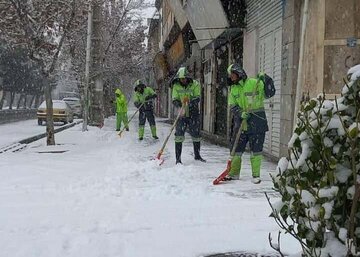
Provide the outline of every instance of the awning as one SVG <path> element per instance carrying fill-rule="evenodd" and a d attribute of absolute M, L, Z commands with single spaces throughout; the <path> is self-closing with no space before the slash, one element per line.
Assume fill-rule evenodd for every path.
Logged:
<path fill-rule="evenodd" d="M 200 46 L 200 48 L 203 48 L 209 44 L 225 31 L 229 26 L 226 14 L 220 1 L 218 0 L 197 0 L 195 1 L 188 1 L 185 7 L 185 11 L 186 13 L 193 31 Z"/>

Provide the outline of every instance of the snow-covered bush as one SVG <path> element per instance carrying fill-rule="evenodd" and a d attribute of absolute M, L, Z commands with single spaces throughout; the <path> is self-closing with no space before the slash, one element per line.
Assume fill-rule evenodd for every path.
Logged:
<path fill-rule="evenodd" d="M 297 125 L 288 146 L 290 157 L 281 159 L 278 164 L 278 174 L 273 177 L 274 189 L 281 194 L 281 202 L 271 205 L 273 210 L 272 214 L 279 226 L 298 240 L 302 247 L 304 256 L 338 257 L 347 256 L 356 256 L 360 251 L 360 211 L 358 203 L 360 195 L 360 71 L 360 64 L 349 70 L 345 85 L 342 91 L 341 97 L 333 101 L 326 100 L 326 96 L 322 95 L 303 104 L 298 115 Z"/>

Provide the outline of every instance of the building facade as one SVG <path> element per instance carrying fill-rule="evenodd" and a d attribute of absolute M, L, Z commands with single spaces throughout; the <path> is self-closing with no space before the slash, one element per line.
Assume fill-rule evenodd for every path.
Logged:
<path fill-rule="evenodd" d="M 274 79 L 276 90 L 276 95 L 264 103 L 269 127 L 264 146 L 264 153 L 275 160 L 287 154 L 287 144 L 293 131 L 295 112 L 294 106 L 299 104 L 299 100 L 325 92 L 330 99 L 339 94 L 343 85 L 342 78 L 349 67 L 360 63 L 360 15 L 360 2 L 356 0 L 244 0 L 237 1 L 226 0 L 157 0 L 156 5 L 160 15 L 159 51 L 154 60 L 154 70 L 158 83 L 165 85 L 158 91 L 164 104 L 159 113 L 163 116 L 174 117 L 171 101 L 169 86 L 171 79 L 180 66 L 187 66 L 195 78 L 201 82 L 202 88 L 201 114 L 203 136 L 222 144 L 227 145 L 232 118 L 227 104 L 228 92 L 226 69 L 230 63 L 241 63 L 249 76 L 255 76 L 260 72 L 265 72 Z M 301 38 L 302 32 L 305 37 Z"/>

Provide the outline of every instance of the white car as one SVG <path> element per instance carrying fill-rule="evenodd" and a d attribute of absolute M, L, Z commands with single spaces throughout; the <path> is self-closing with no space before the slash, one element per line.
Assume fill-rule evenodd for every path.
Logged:
<path fill-rule="evenodd" d="M 53 118 L 54 122 L 64 122 L 64 124 L 71 123 L 73 122 L 73 112 L 71 108 L 65 101 L 59 100 L 53 100 Z M 47 110 L 46 107 L 46 101 L 44 101 L 38 108 L 37 115 L 38 121 L 38 125 L 42 125 L 43 121 L 46 121 Z"/>
<path fill-rule="evenodd" d="M 70 106 L 73 111 L 74 115 L 75 116 L 79 118 L 83 117 L 82 116 L 82 109 L 80 101 L 80 99 L 75 97 L 67 97 L 62 99 L 64 101 Z"/>

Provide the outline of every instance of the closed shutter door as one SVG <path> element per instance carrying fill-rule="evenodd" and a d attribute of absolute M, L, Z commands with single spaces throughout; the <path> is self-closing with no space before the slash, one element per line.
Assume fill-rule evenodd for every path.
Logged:
<path fill-rule="evenodd" d="M 281 1 L 267 1 L 263 0 L 257 1 L 250 0 L 248 7 L 248 25 L 247 30 L 251 31 L 258 28 L 259 41 L 258 56 L 258 72 L 263 71 L 273 78 L 276 89 L 276 95 L 272 98 L 265 101 L 265 108 L 269 127 L 269 131 L 266 135 L 264 146 L 264 152 L 276 158 L 280 158 L 280 110 L 281 88 L 281 76 L 282 32 L 282 12 Z M 256 8 L 261 2 L 268 7 L 266 8 Z"/>
<path fill-rule="evenodd" d="M 282 20 L 282 10 L 283 12 L 282 4 L 283 0 L 246 0 L 247 8 L 247 25 L 246 29 L 248 33 L 258 28 L 262 29 L 271 28 L 274 23 L 278 23 L 280 18 L 280 24 Z"/>
<path fill-rule="evenodd" d="M 280 151 L 280 102 L 281 70 L 281 44 L 282 32 L 281 27 L 267 34 L 260 38 L 259 47 L 259 70 L 264 72 L 273 78 L 276 89 L 276 95 L 272 98 L 265 101 L 265 108 L 269 127 L 269 131 L 266 135 L 264 147 L 264 151 L 274 157 L 279 157 Z"/>

